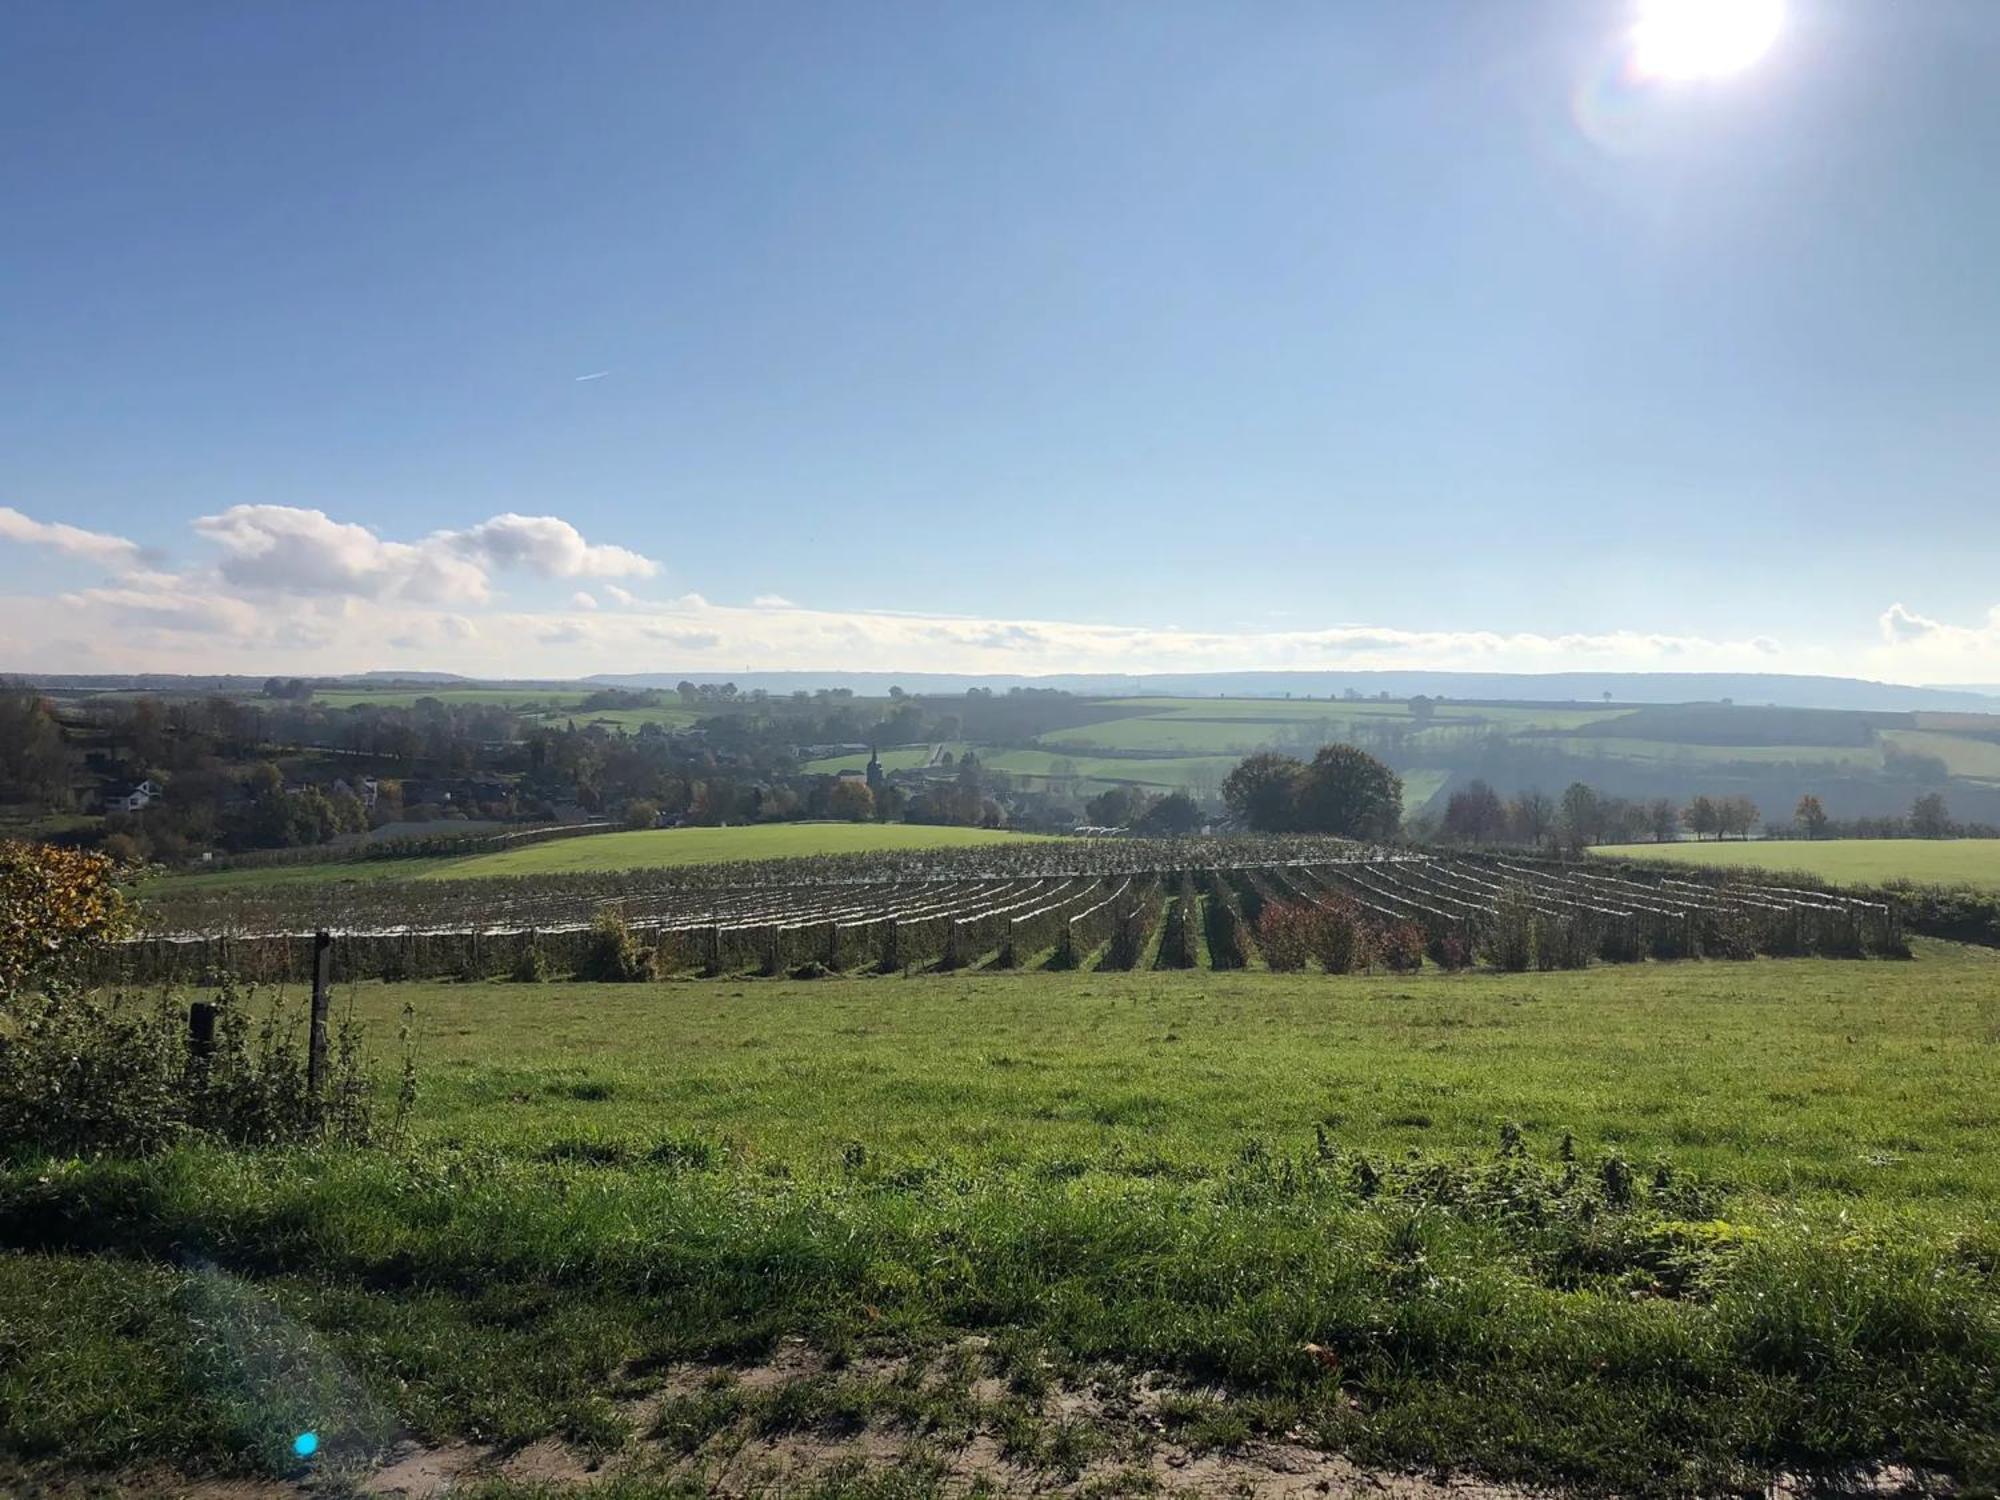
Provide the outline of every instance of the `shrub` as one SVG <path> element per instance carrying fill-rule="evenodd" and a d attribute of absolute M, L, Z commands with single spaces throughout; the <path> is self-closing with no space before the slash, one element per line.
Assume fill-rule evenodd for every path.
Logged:
<path fill-rule="evenodd" d="M 7 840 L 0 842 L 0 1002 L 17 995 L 33 984 L 60 981 L 78 961 L 121 935 L 129 925 L 129 913 L 115 879 L 118 867 L 103 854 Z"/>
<path fill-rule="evenodd" d="M 1423 931 L 1416 923 L 1407 921 L 1388 925 L 1374 934 L 1373 945 L 1375 953 L 1385 968 L 1398 973 L 1415 972 L 1421 968 L 1424 956 L 1425 938 Z"/>
<path fill-rule="evenodd" d="M 1524 972 L 1534 963 L 1536 914 L 1528 896 L 1517 890 L 1509 890 L 1497 902 L 1480 935 L 1479 950 L 1482 957 L 1495 968 L 1508 972 Z"/>
<path fill-rule="evenodd" d="M 52 996 L 24 1009 L 12 1034 L 0 1038 L 0 1155 L 144 1153 L 196 1135 L 246 1147 L 292 1143 L 324 1138 L 359 1146 L 373 1140 L 372 1081 L 363 1059 L 361 1028 L 350 1020 L 338 1027 L 325 1090 L 316 1096 L 309 1087 L 301 1004 L 282 1014 L 276 999 L 253 1026 L 249 1002 L 226 988 L 218 997 L 213 1051 L 199 1056 L 190 1051 L 186 1013 L 164 995 L 151 1005 L 127 996 Z M 414 1071 L 406 1055 L 402 1095 L 414 1099 Z"/>
<path fill-rule="evenodd" d="M 604 982 L 635 982 L 655 978 L 656 956 L 634 938 L 622 914 L 613 908 L 600 909 L 595 919 L 576 976 L 580 980 Z"/>

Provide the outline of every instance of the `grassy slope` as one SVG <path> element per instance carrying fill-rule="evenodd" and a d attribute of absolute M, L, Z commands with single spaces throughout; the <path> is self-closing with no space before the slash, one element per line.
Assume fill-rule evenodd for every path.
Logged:
<path fill-rule="evenodd" d="M 1899 880 L 1922 884 L 1965 884 L 2000 889 L 2000 840 L 1885 839 L 1881 840 L 1765 841 L 1710 841 L 1599 847 L 1592 854 L 1670 860 L 1705 866 L 1807 872 L 1827 880 L 1853 884 L 1873 884 Z"/>
<path fill-rule="evenodd" d="M 1769 1469 L 1906 1451 L 1979 1476 L 2000 1421 L 1993 1273 L 2000 1083 L 2000 959 L 1927 943 L 1913 965 L 1770 961 L 1517 976 L 1321 978 L 1202 974 L 1027 976 L 652 987 L 441 985 L 359 990 L 361 1012 L 386 1025 L 406 997 L 419 1005 L 426 1073 L 412 1159 L 180 1152 L 146 1163 L 0 1169 L 0 1293 L 13 1337 L 0 1348 L 0 1455 L 104 1462 L 277 1462 L 283 1435 L 316 1423 L 334 1455 L 396 1434 L 617 1442 L 613 1371 L 764 1349 L 786 1332 L 839 1348 L 922 1348 L 970 1329 L 1004 1333 L 1017 1361 L 1111 1357 L 1249 1395 L 1238 1429 L 1301 1430 L 1371 1461 L 1470 1461 L 1502 1473 L 1648 1489 L 1721 1484 Z M 1674 1211 L 1543 1224 L 1508 1218 L 1505 1196 L 1462 1207 L 1359 1196 L 1350 1181 L 1357 1152 L 1390 1170 L 1410 1149 L 1489 1160 L 1499 1123 L 1516 1120 L 1541 1160 L 1573 1129 L 1587 1182 L 1605 1150 L 1721 1185 L 1704 1207 L 1736 1227 L 1672 1228 Z M 1307 1338 L 1340 1351 L 1339 1384 L 1299 1349 Z M 1480 1181 L 1441 1164 L 1436 1190 Z"/>
<path fill-rule="evenodd" d="M 1880 733 L 1883 740 L 1908 752 L 1936 756 L 1943 760 L 1950 775 L 1978 779 L 2000 780 L 2000 743 L 1952 733 L 1923 730 L 1887 730 Z"/>
<path fill-rule="evenodd" d="M 1614 1146 L 1641 1161 L 1664 1155 L 1760 1194 L 1817 1206 L 1954 1218 L 2000 1204 L 2000 1160 L 1987 1133 L 2000 1122 L 2000 954 L 1930 943 L 1917 964 L 1805 961 L 1653 965 L 1532 976 L 1294 977 L 1234 973 L 1085 974 L 644 986 L 428 985 L 360 990 L 363 1006 L 385 1024 L 404 997 L 418 1003 L 430 1072 L 426 1130 L 525 1151 L 574 1132 L 647 1144 L 662 1125 L 729 1140 L 743 1156 L 822 1171 L 852 1139 L 892 1156 L 952 1156 L 984 1166 L 1151 1157 L 1208 1169 L 1227 1163 L 1249 1135 L 1301 1139 L 1322 1123 L 1343 1148 L 1399 1154 L 1410 1146 L 1483 1147 L 1503 1119 L 1521 1122 L 1545 1149 L 1567 1128 L 1588 1148 Z M 575 1086 L 588 1081 L 608 1096 L 579 1103 Z M 1896 1154 L 1894 1166 L 1870 1165 L 1872 1152 Z"/>
<path fill-rule="evenodd" d="M 425 874 L 427 878 L 462 878 L 636 868 L 734 860 L 774 859 L 825 854 L 973 846 L 1013 841 L 1034 836 L 979 829 L 906 824 L 846 823 L 780 823 L 728 828 L 699 827 L 592 835 L 469 857 Z"/>
<path fill-rule="evenodd" d="M 1560 736 L 1547 742 L 1572 754 L 1648 762 L 1812 764 L 1841 766 L 1858 769 L 1879 768 L 1883 762 L 1882 750 L 1875 746 L 1751 745 L 1711 745 L 1607 736 Z"/>
<path fill-rule="evenodd" d="M 146 884 L 153 889 L 187 890 L 428 878 L 459 879 L 558 872 L 629 869 L 721 861 L 774 859 L 820 854 L 974 846 L 1038 836 L 976 829 L 897 824 L 857 824 L 816 822 L 591 834 L 489 854 L 325 862 L 165 876 Z"/>

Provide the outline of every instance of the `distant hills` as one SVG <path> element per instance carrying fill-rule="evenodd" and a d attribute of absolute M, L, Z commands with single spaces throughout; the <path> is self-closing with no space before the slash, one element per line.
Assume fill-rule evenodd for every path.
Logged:
<path fill-rule="evenodd" d="M 307 679 L 322 684 L 436 686 L 489 684 L 511 687 L 605 686 L 671 689 L 680 682 L 735 683 L 740 690 L 787 694 L 798 690 L 843 689 L 875 697 L 898 685 L 910 693 L 961 694 L 971 688 L 1060 690 L 1087 696 L 1255 697 L 1425 696 L 1476 702 L 1670 704 L 1732 701 L 1738 705 L 1877 712 L 1956 712 L 2000 714 L 2000 684 L 1919 686 L 1831 676 L 1741 673 L 1485 673 L 1410 671 L 1260 671 L 1197 673 L 1045 675 L 843 671 L 718 673 L 706 671 L 596 674 L 580 679 L 487 679 L 446 672 L 385 669 Z M 21 678 L 49 690 L 255 693 L 267 679 L 262 675 L 80 674 L 23 673 Z"/>
<path fill-rule="evenodd" d="M 585 681 L 622 687 L 669 688 L 684 680 L 700 683 L 732 681 L 741 689 L 785 693 L 802 689 L 847 688 L 859 694 L 880 695 L 894 684 L 910 692 L 961 693 L 972 687 L 1054 689 L 1095 696 L 1161 696 L 1338 697 L 1351 690 L 1365 697 L 1411 698 L 1419 695 L 1478 701 L 1653 704 L 1725 701 L 1746 705 L 1885 712 L 1923 711 L 2000 713 L 2000 690 L 1901 685 L 1838 677 L 1777 674 L 1633 673 L 1513 673 L 1277 671 L 1176 674 L 1066 674 L 1045 676 L 831 671 L 733 674 L 699 673 L 596 674 Z"/>

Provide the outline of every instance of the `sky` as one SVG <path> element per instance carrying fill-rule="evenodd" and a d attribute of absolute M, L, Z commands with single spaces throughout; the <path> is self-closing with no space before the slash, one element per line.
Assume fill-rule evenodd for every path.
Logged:
<path fill-rule="evenodd" d="M 0 13 L 0 671 L 319 672 L 406 667 L 495 675 L 834 669 L 1042 672 L 1302 668 L 1822 671 L 1912 682 L 2000 681 L 2000 6 L 1984 0 L 1722 0 L 1777 8 L 1768 51 L 1735 72 L 1679 77 L 1642 54 L 1662 0 L 1491 0 L 907 4 L 111 3 L 74 0 Z"/>

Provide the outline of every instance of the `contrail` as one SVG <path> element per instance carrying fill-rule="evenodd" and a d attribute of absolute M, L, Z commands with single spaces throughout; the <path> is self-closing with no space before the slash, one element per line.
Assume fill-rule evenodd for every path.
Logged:
<path fill-rule="evenodd" d="M 603 378 L 609 374 L 609 370 L 601 370 L 596 372 L 580 375 L 573 379 L 578 382 L 594 381 Z"/>

